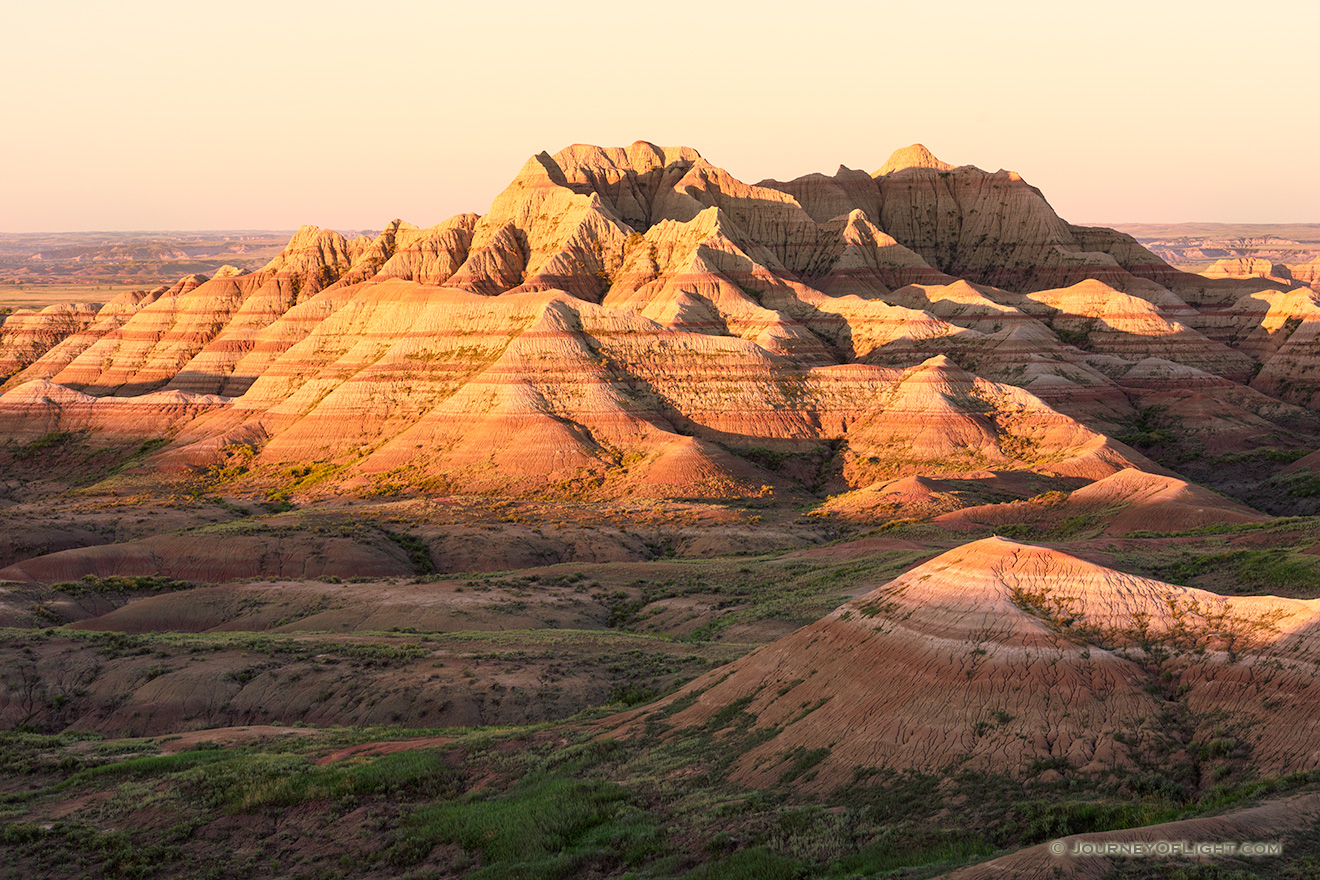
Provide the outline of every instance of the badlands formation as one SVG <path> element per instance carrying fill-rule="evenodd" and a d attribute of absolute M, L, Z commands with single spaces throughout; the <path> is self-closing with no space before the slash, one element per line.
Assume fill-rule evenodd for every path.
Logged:
<path fill-rule="evenodd" d="M 532 157 L 488 209 L 422 229 L 397 219 L 371 237 L 306 226 L 260 268 L 224 267 L 107 301 L 0 312 L 0 719 L 17 781 L 0 795 L 19 867 L 60 877 L 59 846 L 109 871 L 165 832 L 163 813 L 187 817 L 158 874 L 236 876 L 262 867 L 276 823 L 281 863 L 356 876 L 622 876 L 865 876 L 905 866 L 930 873 L 998 855 L 963 876 L 1100 874 L 1111 862 L 1050 862 L 1035 845 L 1066 834 L 1139 835 L 1174 819 L 1223 836 L 1313 801 L 1320 763 L 1320 526 L 1320 298 L 1306 269 L 1233 256 L 1200 275 L 1178 270 L 1123 232 L 1068 223 L 1017 173 L 950 165 L 914 144 L 877 167 L 746 184 L 689 149 L 638 142 L 622 149 L 577 145 Z M 533 810 L 517 827 L 552 828 L 543 802 L 579 823 L 511 843 L 487 812 Z M 1320 850 L 1301 821 L 1281 824 L 1305 854 Z M 147 806 L 110 791 L 121 772 Z"/>
<path fill-rule="evenodd" d="M 1168 777 L 1193 789 L 1223 761 L 1196 755 L 1194 745 L 1219 735 L 1252 752 L 1258 767 L 1272 774 L 1314 769 L 1320 760 L 1319 708 L 1309 686 L 1320 674 L 1320 602 L 1264 597 L 1229 598 L 1124 574 L 1051 550 L 992 537 L 958 547 L 841 606 L 825 618 L 697 680 L 668 701 L 691 704 L 666 718 L 677 729 L 706 723 L 723 708 L 740 701 L 765 736 L 733 764 L 733 777 L 758 788 L 774 784 L 803 750 L 826 749 L 809 784 L 830 789 L 854 781 L 856 773 L 900 770 L 1021 772 L 1029 766 L 1058 762 L 1083 774 L 1120 777 L 1143 764 L 1160 764 Z"/>
<path fill-rule="evenodd" d="M 234 492 L 277 489 L 277 471 L 310 462 L 335 471 L 320 488 L 569 499 L 731 498 L 859 490 L 892 477 L 999 470 L 1028 471 L 1071 488 L 1128 468 L 1157 471 L 1146 452 L 1201 479 L 1230 478 L 1180 458 L 1190 445 L 1206 455 L 1313 448 L 1315 294 L 1264 279 L 1212 279 L 1178 272 L 1119 232 L 1068 224 L 1019 175 L 944 164 L 918 145 L 897 152 L 873 174 L 842 168 L 835 175 L 747 185 L 688 150 L 638 143 L 622 150 L 580 146 L 533 157 L 485 215 L 461 215 L 424 230 L 396 220 L 372 240 L 305 226 L 264 269 L 188 276 L 170 287 L 123 294 L 107 304 L 14 312 L 0 327 L 0 434 L 13 445 L 75 434 L 93 447 L 158 444 L 138 467 L 156 473 L 205 475 L 244 459 Z"/>

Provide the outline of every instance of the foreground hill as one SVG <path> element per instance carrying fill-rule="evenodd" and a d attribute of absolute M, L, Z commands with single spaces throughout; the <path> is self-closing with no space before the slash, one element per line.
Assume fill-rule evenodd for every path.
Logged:
<path fill-rule="evenodd" d="M 1320 734 L 1311 722 L 1317 712 L 1313 688 L 1320 664 L 1320 602 L 1267 597 L 1229 598 L 1109 570 L 1054 550 L 990 538 L 959 547 L 840 607 L 829 616 L 694 682 L 672 699 L 676 712 L 658 708 L 677 735 L 736 709 L 753 717 L 748 735 L 757 743 L 732 765 L 733 778 L 758 788 L 781 780 L 803 753 L 815 756 L 809 787 L 827 791 L 856 781 L 858 773 L 974 771 L 1033 776 L 1043 767 L 1093 780 L 1123 780 L 1160 766 L 1170 782 L 1192 793 L 1243 764 L 1277 776 L 1320 767 Z"/>
<path fill-rule="evenodd" d="M 1295 880 L 1287 867 L 1316 857 L 1314 687 L 1317 600 L 1226 597 L 1108 568 L 1062 551 L 988 538 L 933 555 L 917 527 L 792 553 L 722 559 L 538 567 L 501 575 L 343 582 L 337 577 L 200 586 L 149 578 L 93 577 L 56 585 L 10 584 L 0 595 L 5 621 L 0 719 L 25 731 L 3 733 L 6 864 L 26 877 L 137 873 L 156 877 L 288 875 L 402 876 L 874 877 L 900 870 L 920 876 L 1105 876 L 1124 862 L 1052 856 L 1051 841 L 1264 840 L 1283 844 L 1286 860 L 1216 859 L 1213 868 Z M 1089 557 L 1120 554 L 1144 570 L 1205 568 L 1197 583 L 1247 589 L 1220 580 L 1223 570 L 1267 571 L 1271 544 L 1314 542 L 1313 524 L 1294 520 L 1181 540 L 1107 538 L 1073 548 Z M 1142 863 L 1150 876 L 1170 876 L 1177 864 Z"/>

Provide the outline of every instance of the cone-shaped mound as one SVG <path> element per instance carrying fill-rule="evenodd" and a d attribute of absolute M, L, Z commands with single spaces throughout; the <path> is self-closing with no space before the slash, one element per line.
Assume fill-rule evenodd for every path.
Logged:
<path fill-rule="evenodd" d="M 1221 523 L 1248 523 L 1269 521 L 1271 517 L 1212 491 L 1172 476 L 1128 468 L 1097 480 L 1061 499 L 1056 491 L 1032 500 L 974 506 L 940 516 L 941 521 L 996 525 L 1029 523 L 1042 527 L 1054 526 L 1077 517 L 1094 516 L 1107 534 L 1120 535 L 1140 531 L 1177 532 Z"/>
<path fill-rule="evenodd" d="M 855 483 L 908 473 L 917 462 L 930 474 L 932 468 L 947 472 L 1013 464 L 1064 475 L 1096 479 L 1128 467 L 1159 470 L 1153 462 L 1054 410 L 1032 394 L 1010 386 L 989 382 L 970 373 L 940 354 L 905 372 L 874 413 L 860 419 L 849 429 L 850 459 L 845 472 Z"/>
<path fill-rule="evenodd" d="M 1266 522 L 1270 517 L 1207 489 L 1176 478 L 1128 469 L 1074 491 L 1068 501 L 1080 508 L 1099 508 L 1121 505 L 1127 508 L 1111 522 L 1109 530 L 1114 533 L 1142 530 L 1175 531 L 1195 528 L 1216 523 Z"/>
<path fill-rule="evenodd" d="M 1106 569 L 1054 550 L 991 537 L 947 552 L 837 609 L 834 613 L 694 682 L 673 699 L 681 708 L 667 720 L 676 736 L 692 725 L 718 729 L 746 712 L 753 744 L 732 766 L 735 779 L 755 787 L 775 784 L 803 751 L 823 756 L 809 785 L 824 791 L 852 781 L 856 772 L 912 769 L 935 772 L 960 768 L 1021 775 L 1043 762 L 1093 776 L 1119 776 L 1142 761 L 1165 760 L 1170 776 L 1195 787 L 1195 776 L 1211 769 L 1188 758 L 1196 743 L 1231 734 L 1261 773 L 1280 773 L 1320 766 L 1320 732 L 1311 721 L 1320 709 L 1320 693 L 1312 686 L 1320 676 L 1320 603 L 1267 597 L 1229 598 Z"/>

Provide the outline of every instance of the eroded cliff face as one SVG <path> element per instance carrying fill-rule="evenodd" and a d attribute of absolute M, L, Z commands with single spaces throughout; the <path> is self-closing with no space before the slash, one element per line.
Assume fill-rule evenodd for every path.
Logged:
<path fill-rule="evenodd" d="M 873 174 L 850 170 L 749 186 L 687 148 L 637 143 L 623 149 L 577 145 L 532 157 L 484 215 L 462 214 L 425 230 L 395 219 L 373 240 L 305 226 L 274 259 L 256 272 L 223 271 L 104 305 L 15 313 L 0 326 L 0 434 L 16 443 L 68 429 L 108 438 L 166 438 L 159 462 L 200 470 L 218 463 L 236 442 L 251 447 L 253 486 L 264 469 L 317 460 L 334 464 L 336 484 L 350 489 L 379 484 L 517 494 L 552 492 L 588 497 L 738 497 L 780 491 L 847 491 L 910 475 L 1000 468 L 1084 481 L 1158 464 L 1114 438 L 1156 436 L 1131 429 L 1151 407 L 1179 407 L 1208 448 L 1307 445 L 1319 428 L 1303 409 L 1320 390 L 1311 341 L 1320 327 L 1312 292 L 1283 293 L 1268 279 L 1212 281 L 1178 272 L 1120 232 L 1067 224 L 1019 174 L 944 164 L 918 144 L 898 151 Z M 1166 399 L 1147 363 L 1171 364 L 1189 398 Z M 786 457 L 815 456 L 815 471 L 782 464 Z"/>
<path fill-rule="evenodd" d="M 1151 290 L 1156 286 L 1177 286 L 1184 278 L 1128 236 L 1106 229 L 1070 225 L 1056 214 L 1041 192 L 1012 171 L 985 172 L 974 166 L 953 166 L 934 157 L 924 146 L 917 144 L 897 151 L 871 175 L 843 167 L 832 177 L 816 174 L 786 182 L 766 181 L 762 185 L 793 195 L 814 218 L 821 222 L 850 210 L 861 210 L 897 242 L 921 255 L 930 265 L 953 276 L 1016 291 L 1068 286 L 1089 277 L 1102 280 L 1121 290 Z"/>

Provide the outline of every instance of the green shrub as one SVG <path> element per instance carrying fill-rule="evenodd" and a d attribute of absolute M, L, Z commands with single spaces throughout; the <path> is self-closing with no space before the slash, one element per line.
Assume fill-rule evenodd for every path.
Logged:
<path fill-rule="evenodd" d="M 401 822 L 394 842 L 383 856 L 394 867 L 404 867 L 421 861 L 437 843 L 456 844 L 480 856 L 483 868 L 471 876 L 488 880 L 499 878 L 561 878 L 591 873 L 588 867 L 603 868 L 638 865 L 663 849 L 663 833 L 656 821 L 623 787 L 607 782 L 570 779 L 560 776 L 538 775 L 525 778 L 503 794 L 480 793 L 421 808 Z"/>

